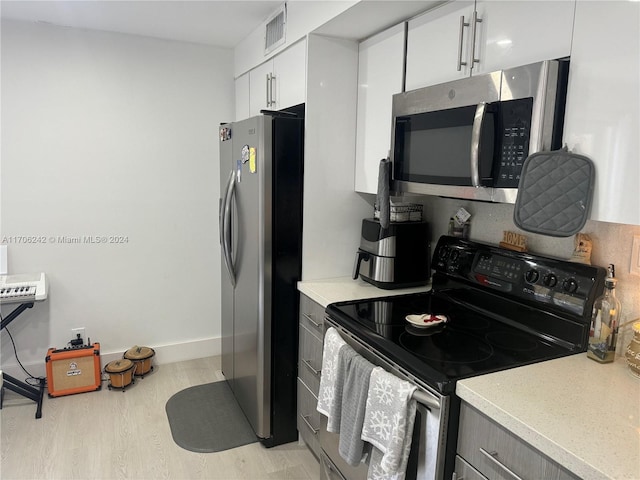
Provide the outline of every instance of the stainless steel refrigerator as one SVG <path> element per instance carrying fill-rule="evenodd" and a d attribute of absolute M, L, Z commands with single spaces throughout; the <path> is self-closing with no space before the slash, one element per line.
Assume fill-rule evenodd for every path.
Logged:
<path fill-rule="evenodd" d="M 220 126 L 220 141 L 221 191 L 219 221 L 222 258 L 222 370 L 239 404 L 260 440 L 268 447 L 296 440 L 296 383 L 299 299 L 297 285 L 301 271 L 304 119 L 279 115 L 274 112 Z"/>

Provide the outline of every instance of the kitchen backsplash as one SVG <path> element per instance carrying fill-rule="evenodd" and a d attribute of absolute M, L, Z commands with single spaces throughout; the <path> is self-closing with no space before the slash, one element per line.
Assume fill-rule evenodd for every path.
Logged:
<path fill-rule="evenodd" d="M 411 197 L 410 201 L 418 201 L 424 204 L 424 217 L 430 222 L 432 229 L 432 248 L 438 238 L 447 233 L 449 220 L 461 206 L 472 215 L 469 233 L 470 239 L 491 244 L 497 244 L 502 240 L 503 230 L 509 230 L 526 235 L 528 248 L 531 252 L 563 259 L 569 259 L 574 249 L 574 237 L 558 238 L 524 232 L 516 227 L 513 221 L 514 206 L 509 204 L 496 204 L 427 196 L 423 197 Z M 616 264 L 616 276 L 619 281 L 616 290 L 622 305 L 622 323 L 640 317 L 640 276 L 630 273 L 631 254 L 634 235 L 640 235 L 640 226 L 627 225 L 592 221 L 588 221 L 582 231 L 591 237 L 593 244 L 591 260 L 592 264 L 605 267 L 611 263 Z M 629 324 L 624 330 L 621 342 L 628 343 L 631 337 Z"/>

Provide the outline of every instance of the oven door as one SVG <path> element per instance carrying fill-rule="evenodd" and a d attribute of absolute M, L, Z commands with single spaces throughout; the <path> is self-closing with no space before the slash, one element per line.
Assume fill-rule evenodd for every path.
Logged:
<path fill-rule="evenodd" d="M 327 432 L 327 418 L 321 414 L 319 437 L 322 449 L 321 470 L 321 480 L 366 480 L 368 471 L 368 464 L 362 463 L 356 467 L 347 464 L 339 454 L 339 434 Z M 417 407 L 412 440 L 412 446 L 409 457 L 405 480 L 412 480 L 438 478 L 432 468 L 430 473 L 427 456 L 438 455 L 434 452 L 426 452 L 428 427 L 427 422 L 429 412 L 426 407 L 418 403 Z"/>
<path fill-rule="evenodd" d="M 422 382 L 364 343 L 353 334 L 333 321 L 330 317 L 325 317 L 325 332 L 328 327 L 336 328 L 344 340 L 359 354 L 375 365 L 381 367 L 400 378 L 416 385 L 418 389 L 415 395 L 417 402 L 416 416 L 406 478 L 408 480 L 427 480 L 442 479 L 444 474 L 447 450 L 446 446 L 448 435 L 450 397 L 439 394 Z M 357 467 L 350 466 L 342 459 L 338 451 L 339 435 L 326 430 L 327 418 L 321 414 L 319 438 L 325 460 L 321 464 L 323 478 L 332 479 L 361 480 L 367 477 L 368 465 L 362 464 Z"/>

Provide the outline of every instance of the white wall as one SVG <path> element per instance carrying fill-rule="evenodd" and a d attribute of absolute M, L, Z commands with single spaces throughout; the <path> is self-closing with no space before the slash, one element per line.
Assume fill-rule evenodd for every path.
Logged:
<path fill-rule="evenodd" d="M 360 240 L 362 218 L 373 216 L 373 207 L 361 196 L 354 191 L 354 167 L 357 91 L 358 46 L 356 42 L 310 34 L 308 38 L 307 81 L 307 95 L 305 127 L 304 217 L 303 236 L 303 263 L 302 280 L 309 280 L 351 275 L 355 256 Z"/>
<path fill-rule="evenodd" d="M 46 272 L 50 281 L 50 299 L 23 313 L 10 327 L 22 363 L 34 366 L 32 374 L 43 374 L 46 349 L 66 346 L 72 327 L 84 327 L 92 341 L 100 341 L 103 354 L 118 355 L 135 344 L 155 347 L 157 363 L 216 354 L 220 335 L 219 298 L 220 292 L 217 217 L 219 181 L 217 123 L 233 118 L 233 51 L 213 47 L 45 25 L 9 21 L 1 23 L 2 136 L 0 237 L 8 243 L 9 273 Z M 62 243 L 60 237 L 107 236 L 126 236 L 125 243 Z M 2 367 L 9 371 L 16 363 L 7 336 L 2 332 Z M 15 236 L 36 236 L 47 242 L 34 244 L 16 243 Z M 2 315 L 7 316 L 12 306 L 2 306 Z"/>
<path fill-rule="evenodd" d="M 264 51 L 264 38 L 266 19 L 260 27 L 256 29 L 234 48 L 235 61 L 234 76 L 239 76 L 267 60 L 296 42 L 321 25 L 345 11 L 361 0 L 334 0 L 330 1 L 324 0 L 295 0 L 287 2 L 286 43 L 265 56 Z"/>

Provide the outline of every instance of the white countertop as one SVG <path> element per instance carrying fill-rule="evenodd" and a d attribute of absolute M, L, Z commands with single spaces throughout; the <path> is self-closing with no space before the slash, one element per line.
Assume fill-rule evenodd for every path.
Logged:
<path fill-rule="evenodd" d="M 640 479 L 640 381 L 629 373 L 623 357 L 611 364 L 600 364 L 587 358 L 585 353 L 459 381 L 456 390 L 458 396 L 575 474 L 585 479 Z"/>
<path fill-rule="evenodd" d="M 388 290 L 378 288 L 360 279 L 354 280 L 350 277 L 339 277 L 335 278 L 309 281 L 302 281 L 298 282 L 298 290 L 316 302 L 325 307 L 332 303 L 340 301 L 355 300 L 388 296 L 395 296 L 410 293 L 425 292 L 430 290 L 430 286 L 423 286 L 411 288 Z"/>

